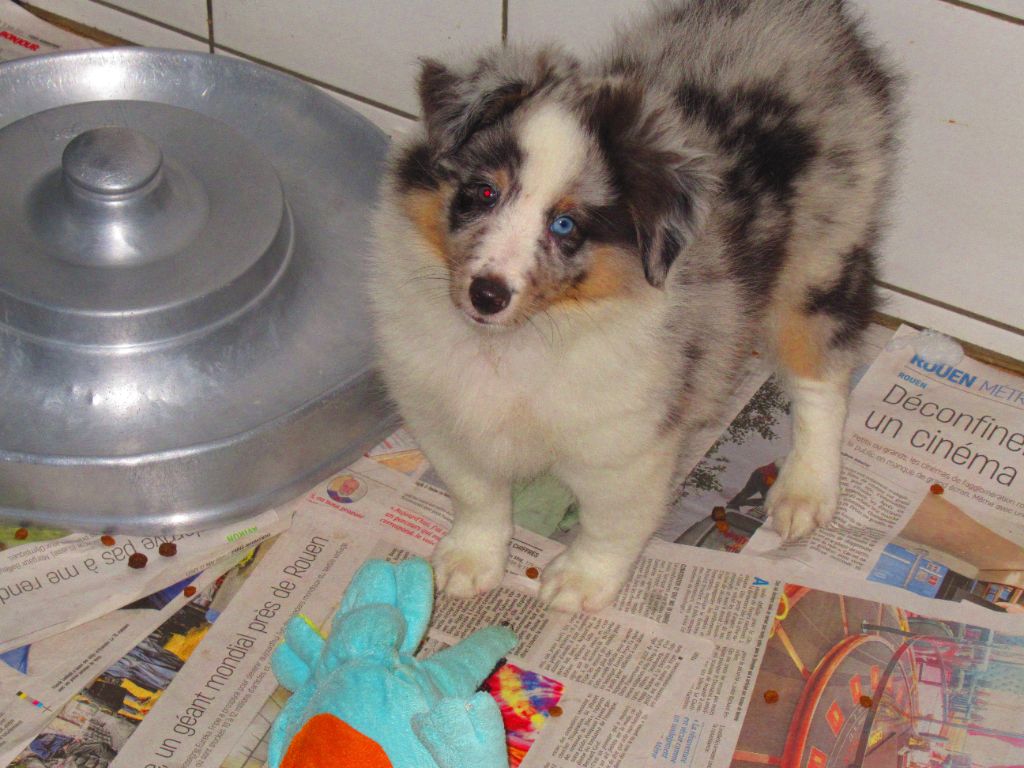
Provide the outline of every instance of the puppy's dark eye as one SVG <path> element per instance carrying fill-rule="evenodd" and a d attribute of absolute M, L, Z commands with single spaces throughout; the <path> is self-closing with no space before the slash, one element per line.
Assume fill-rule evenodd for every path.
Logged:
<path fill-rule="evenodd" d="M 482 205 L 488 207 L 493 206 L 497 201 L 500 195 L 498 190 L 494 187 L 488 184 L 479 184 L 476 188 L 474 197 Z"/>

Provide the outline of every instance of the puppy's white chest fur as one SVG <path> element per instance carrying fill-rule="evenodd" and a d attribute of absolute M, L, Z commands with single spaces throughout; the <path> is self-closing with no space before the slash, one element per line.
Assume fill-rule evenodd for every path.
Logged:
<path fill-rule="evenodd" d="M 407 417 L 429 429 L 419 431 L 443 434 L 489 470 L 511 478 L 526 477 L 559 465 L 569 465 L 584 460 L 615 465 L 619 456 L 629 456 L 649 445 L 662 415 L 655 394 L 668 386 L 670 368 L 658 353 L 656 342 L 617 318 L 612 323 L 582 316 L 570 325 L 538 317 L 531 326 L 490 334 L 473 328 L 453 311 L 445 333 L 435 333 L 432 342 L 405 349 L 405 360 L 395 359 L 389 369 L 405 370 L 400 388 L 408 394 L 403 400 Z"/>

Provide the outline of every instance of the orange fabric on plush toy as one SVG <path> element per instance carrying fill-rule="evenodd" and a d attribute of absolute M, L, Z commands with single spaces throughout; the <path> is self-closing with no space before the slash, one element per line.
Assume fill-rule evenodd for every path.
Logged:
<path fill-rule="evenodd" d="M 293 739 L 281 764 L 281 768 L 392 768 L 392 764 L 378 743 L 351 727 L 343 721 L 329 713 L 321 713 L 307 721 Z"/>

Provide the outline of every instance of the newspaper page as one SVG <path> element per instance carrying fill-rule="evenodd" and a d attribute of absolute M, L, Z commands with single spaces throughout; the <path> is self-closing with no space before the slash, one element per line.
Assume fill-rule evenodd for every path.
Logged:
<path fill-rule="evenodd" d="M 1024 483 L 1019 477 L 1024 449 L 1024 379 L 966 358 L 955 364 L 934 363 L 915 350 L 916 331 L 901 329 L 859 382 L 853 394 L 843 445 L 842 496 L 835 520 L 803 540 L 782 544 L 768 526 L 758 527 L 744 551 L 774 558 L 792 559 L 814 569 L 842 568 L 874 582 L 894 585 L 936 599 L 979 601 L 997 610 L 1024 610 Z M 762 490 L 777 464 L 768 463 L 751 474 L 750 485 L 759 485 L 754 473 L 760 472 Z M 745 487 L 726 506 L 741 507 L 758 496 Z"/>
<path fill-rule="evenodd" d="M 661 709 L 633 744 L 622 766 L 732 766 L 736 768 L 769 765 L 817 768 L 860 766 L 867 768 L 991 768 L 1024 765 L 1024 723 L 1019 714 L 1024 706 L 1024 618 L 993 612 L 978 606 L 937 601 L 890 586 L 851 580 L 839 574 L 816 573 L 814 587 L 788 577 L 807 574 L 797 563 L 739 556 L 726 558 L 717 552 L 653 542 L 646 556 L 685 564 L 689 570 L 769 590 L 776 601 L 742 620 L 716 618 L 719 636 L 739 628 L 733 644 L 723 642 L 677 709 Z M 720 611 L 732 605 L 738 595 L 720 596 L 693 581 L 684 588 L 687 601 L 706 599 Z M 719 671 L 729 646 L 750 648 L 750 660 L 723 674 Z M 717 702 L 708 708 L 706 691 L 718 689 Z"/>
<path fill-rule="evenodd" d="M 58 538 L 48 539 L 48 532 L 24 527 L 20 538 L 13 526 L 0 527 L 0 539 L 6 547 L 0 553 L 0 653 L 61 632 L 107 613 L 201 571 L 223 557 L 248 549 L 260 541 L 281 531 L 288 523 L 274 509 L 253 517 L 204 531 L 166 536 L 128 536 L 104 537 L 88 534 L 55 534 Z M 135 569 L 128 567 L 128 559 L 136 553 L 146 556 L 145 568 Z M 160 555 L 160 546 L 173 543 L 176 554 L 169 556 Z"/>
<path fill-rule="evenodd" d="M 50 53 L 62 49 L 79 49 L 100 47 L 98 43 L 58 28 L 40 19 L 10 0 L 0 0 L 0 62 L 27 56 L 36 53 Z"/>
<path fill-rule="evenodd" d="M 201 590 L 232 566 L 240 556 L 235 554 L 222 559 L 203 572 L 141 598 L 122 608 L 77 626 L 74 630 L 0 654 L 0 765 L 6 765 L 64 706 L 82 686 L 113 663 L 155 628 L 174 616 L 189 601 L 186 592 L 189 587 Z"/>
<path fill-rule="evenodd" d="M 82 655 L 82 645 L 68 642 L 66 635 L 44 641 L 41 645 L 64 645 L 51 650 L 63 652 L 68 661 L 56 662 L 66 667 L 74 666 L 75 674 L 61 677 L 63 700 L 52 700 L 43 708 L 49 716 L 48 721 L 17 754 L 10 765 L 21 766 L 107 765 L 149 712 L 259 561 L 266 548 L 264 544 L 216 565 L 200 576 L 133 604 L 134 611 L 155 606 L 167 599 L 170 608 L 159 612 L 147 625 L 160 624 L 126 653 L 124 642 L 113 643 L 94 659 Z M 49 665 L 57 654 L 51 653 L 43 668 L 50 672 Z M 71 633 L 76 639 L 87 626 Z M 183 594 L 183 601 L 173 600 Z M 126 614 L 121 609 L 114 616 Z"/>
<path fill-rule="evenodd" d="M 299 610 L 319 625 L 328 621 L 354 572 L 369 557 L 399 560 L 412 555 L 428 555 L 451 521 L 450 502 L 443 493 L 366 458 L 320 486 L 296 509 L 294 525 L 279 539 L 111 765 L 115 766 L 257 766 L 265 756 L 265 733 L 284 698 L 269 670 L 269 657 L 288 618 Z M 422 654 L 432 654 L 485 625 L 506 622 L 519 635 L 519 645 L 487 684 L 512 726 L 508 743 L 514 765 L 617 766 L 653 712 L 666 703 L 682 700 L 706 662 L 715 644 L 666 620 L 681 599 L 670 583 L 667 593 L 656 572 L 670 573 L 670 566 L 648 563 L 646 582 L 656 595 L 634 590 L 619 606 L 596 615 L 567 615 L 547 611 L 537 600 L 537 574 L 563 546 L 519 529 L 503 586 L 479 600 L 462 601 L 439 595 Z"/>

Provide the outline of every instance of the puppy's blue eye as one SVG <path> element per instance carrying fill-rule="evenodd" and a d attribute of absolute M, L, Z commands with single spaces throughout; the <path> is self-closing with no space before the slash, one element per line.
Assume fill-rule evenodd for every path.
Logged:
<path fill-rule="evenodd" d="M 576 226 L 575 220 L 568 216 L 561 216 L 553 220 L 549 227 L 549 231 L 555 235 L 560 237 L 564 237 L 572 233 Z"/>

